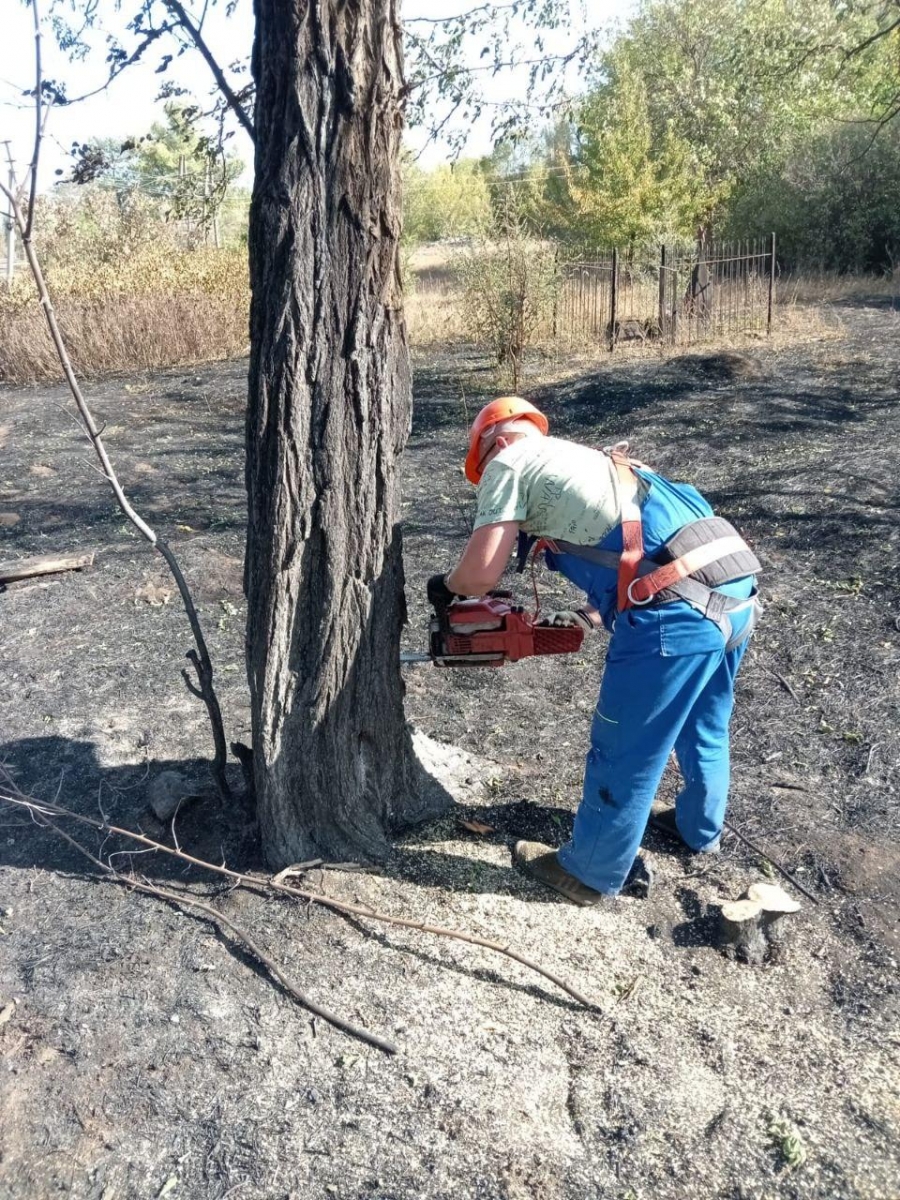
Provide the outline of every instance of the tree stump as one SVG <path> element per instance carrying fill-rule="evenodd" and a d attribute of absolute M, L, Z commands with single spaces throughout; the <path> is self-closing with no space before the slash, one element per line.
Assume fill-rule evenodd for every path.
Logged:
<path fill-rule="evenodd" d="M 794 900 L 781 888 L 772 884 L 758 883 L 751 886 L 741 899 L 724 903 L 721 908 L 720 941 L 727 955 L 750 965 L 762 965 L 776 960 L 783 952 L 787 935 L 786 915 L 800 910 L 800 904 Z"/>

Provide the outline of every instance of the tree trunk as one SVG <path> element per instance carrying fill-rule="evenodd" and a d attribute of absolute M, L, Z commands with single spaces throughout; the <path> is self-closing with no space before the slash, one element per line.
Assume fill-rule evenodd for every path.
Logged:
<path fill-rule="evenodd" d="M 411 386 L 398 265 L 402 52 L 396 0 L 256 0 L 256 168 L 249 237 L 252 294 L 247 459 L 249 519 L 245 582 L 248 604 L 247 654 L 252 710 L 254 788 L 265 854 L 273 868 L 313 857 L 340 859 L 383 855 L 391 828 L 428 815 L 435 807 L 435 789 L 421 789 L 403 709 L 398 640 L 405 617 L 397 465 L 410 426 Z"/>

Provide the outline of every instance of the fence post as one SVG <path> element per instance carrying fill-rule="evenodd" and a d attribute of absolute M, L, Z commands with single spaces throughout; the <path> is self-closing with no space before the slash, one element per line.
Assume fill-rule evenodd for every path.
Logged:
<path fill-rule="evenodd" d="M 558 242 L 554 248 L 554 266 L 553 289 L 552 314 L 552 340 L 555 346 L 558 338 L 558 315 L 559 295 L 561 287 L 560 248 Z"/>
<path fill-rule="evenodd" d="M 617 320 L 618 288 L 618 249 L 613 247 L 612 256 L 611 301 L 610 334 L 610 353 L 615 349 L 617 332 L 616 328 Z"/>
<path fill-rule="evenodd" d="M 771 334 L 772 319 L 774 296 L 776 261 L 776 236 L 774 230 L 770 236 L 770 256 L 768 290 L 767 315 L 767 335 Z"/>
<path fill-rule="evenodd" d="M 659 268 L 658 313 L 659 335 L 661 340 L 665 337 L 665 279 L 667 252 L 664 242 L 660 247 L 660 264 Z"/>

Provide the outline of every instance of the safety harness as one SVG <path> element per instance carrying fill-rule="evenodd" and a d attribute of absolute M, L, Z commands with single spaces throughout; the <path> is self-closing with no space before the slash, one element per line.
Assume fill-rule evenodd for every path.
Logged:
<path fill-rule="evenodd" d="M 622 552 L 605 550 L 556 539 L 535 538 L 520 533 L 518 571 L 523 571 L 529 552 L 548 551 L 570 555 L 617 573 L 617 614 L 634 607 L 655 606 L 683 600 L 720 627 L 729 650 L 742 643 L 751 633 L 761 612 L 755 588 L 750 598 L 729 597 L 716 589 L 729 582 L 761 572 L 760 561 L 730 522 L 718 517 L 703 518 L 686 523 L 651 557 L 645 557 L 641 511 L 637 496 L 637 469 L 649 469 L 627 455 L 627 442 L 603 450 L 613 462 L 622 491 Z M 734 635 L 730 616 L 749 609 L 751 614 L 738 635 Z"/>

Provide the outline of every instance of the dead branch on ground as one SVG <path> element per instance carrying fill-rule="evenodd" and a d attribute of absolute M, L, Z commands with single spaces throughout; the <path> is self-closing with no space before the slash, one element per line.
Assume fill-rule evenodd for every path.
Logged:
<path fill-rule="evenodd" d="M 47 110 L 42 105 L 41 32 L 38 0 L 31 0 L 34 15 L 36 88 L 35 92 L 36 122 L 33 152 L 30 169 L 30 189 L 25 212 L 21 206 L 23 191 L 0 182 L 0 190 L 9 203 L 11 217 L 19 231 L 23 246 L 61 367 L 79 413 L 84 430 L 94 449 L 119 506 L 130 522 L 164 559 L 177 586 L 196 646 L 186 654 L 196 673 L 198 684 L 192 682 L 185 669 L 182 673 L 189 690 L 205 703 L 211 727 L 214 747 L 211 771 L 222 801 L 230 799 L 231 793 L 226 777 L 227 748 L 221 712 L 213 681 L 213 670 L 207 646 L 190 590 L 172 550 L 135 511 L 128 500 L 113 468 L 99 429 L 78 383 L 32 240 L 38 170 Z"/>
<path fill-rule="evenodd" d="M 802 706 L 802 700 L 793 686 L 785 676 L 774 670 L 769 670 L 769 672 L 779 683 L 790 696 L 794 699 L 797 704 Z"/>
<path fill-rule="evenodd" d="M 36 806 L 30 809 L 36 822 L 65 841 L 102 871 L 105 877 L 126 888 L 140 891 L 179 906 L 186 906 L 196 909 L 218 925 L 223 926 L 249 949 L 252 954 L 296 1001 L 310 1011 L 349 1035 L 391 1054 L 398 1053 L 396 1044 L 352 1023 L 313 1000 L 294 985 L 270 955 L 263 951 L 241 927 L 218 910 L 189 894 L 170 890 L 123 874 L 98 858 L 63 830 L 45 813 Z"/>
<path fill-rule="evenodd" d="M 55 803 L 37 801 L 23 794 L 7 773 L 0 767 L 0 777 L 7 792 L 0 792 L 1 801 L 46 819 L 51 815 L 69 819 L 91 827 L 107 835 L 117 835 L 136 842 L 147 848 L 172 856 L 199 868 L 230 879 L 238 886 L 284 895 L 319 905 L 340 913 L 461 941 L 495 951 L 515 961 L 554 984 L 584 1007 L 597 1011 L 597 1006 L 582 993 L 555 974 L 507 945 L 451 928 L 429 925 L 415 920 L 388 915 L 364 905 L 333 899 L 320 893 L 294 887 L 279 881 L 279 876 L 260 878 L 216 865 L 153 840 L 142 834 L 76 813 Z"/>
<path fill-rule="evenodd" d="M 80 570 L 93 564 L 94 557 L 93 553 L 74 555 L 48 555 L 24 558 L 19 560 L 0 563 L 0 585 L 40 576 Z"/>
<path fill-rule="evenodd" d="M 726 819 L 722 822 L 726 828 L 752 851 L 768 862 L 785 878 L 814 904 L 819 904 L 818 898 L 800 882 L 780 863 L 743 833 L 730 820 Z"/>

